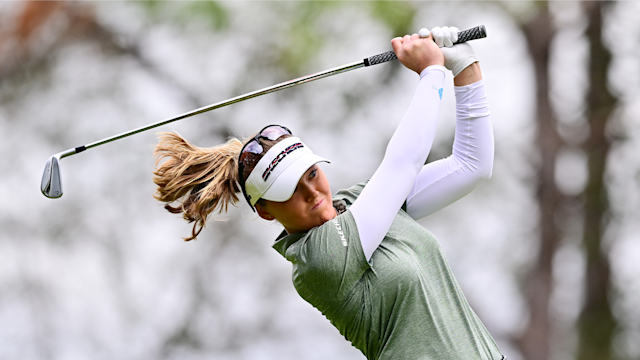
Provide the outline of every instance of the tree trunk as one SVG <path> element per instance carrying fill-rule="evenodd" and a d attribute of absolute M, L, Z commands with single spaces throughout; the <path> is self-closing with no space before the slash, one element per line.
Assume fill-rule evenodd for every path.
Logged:
<path fill-rule="evenodd" d="M 561 236 L 556 223 L 562 197 L 555 183 L 555 163 L 562 141 L 556 129 L 556 120 L 552 110 L 549 95 L 549 74 L 548 70 L 551 40 L 555 34 L 547 1 L 537 3 L 537 14 L 521 26 L 526 38 L 529 51 L 534 64 L 536 81 L 536 120 L 538 131 L 536 143 L 540 155 L 537 172 L 538 181 L 537 198 L 540 213 L 539 224 L 540 234 L 538 252 L 538 256 L 526 280 L 525 293 L 530 312 L 528 325 L 518 342 L 524 358 L 528 360 L 547 360 L 549 356 L 551 324 L 549 317 L 549 303 L 553 286 L 552 269 L 552 260 Z"/>
<path fill-rule="evenodd" d="M 584 146 L 588 159 L 588 182 L 583 194 L 584 200 L 584 229 L 583 242 L 586 258 L 585 303 L 578 322 L 579 344 L 577 358 L 581 360 L 605 360 L 612 359 L 611 343 L 616 323 L 611 311 L 607 294 L 610 286 L 610 268 L 607 255 L 602 248 L 602 237 L 607 225 L 608 203 L 604 177 L 606 169 L 606 163 L 611 144 L 606 135 L 607 121 L 615 108 L 617 100 L 608 90 L 607 71 L 612 56 L 602 41 L 602 10 L 608 4 L 600 2 L 587 2 L 585 8 L 589 22 L 586 32 L 590 43 L 589 88 L 587 96 L 587 114 L 591 133 Z"/>

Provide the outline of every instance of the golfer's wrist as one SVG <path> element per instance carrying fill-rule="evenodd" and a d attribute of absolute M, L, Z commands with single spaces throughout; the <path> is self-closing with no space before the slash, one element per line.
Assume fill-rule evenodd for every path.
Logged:
<path fill-rule="evenodd" d="M 440 71 L 444 74 L 445 74 L 447 70 L 443 65 L 435 64 L 436 65 L 432 65 L 428 66 L 420 72 L 420 77 L 421 79 L 426 76 L 429 72 L 436 71 Z"/>
<path fill-rule="evenodd" d="M 465 86 L 482 80 L 482 76 L 479 64 L 478 62 L 474 62 L 463 70 L 456 76 L 454 78 L 454 86 Z"/>

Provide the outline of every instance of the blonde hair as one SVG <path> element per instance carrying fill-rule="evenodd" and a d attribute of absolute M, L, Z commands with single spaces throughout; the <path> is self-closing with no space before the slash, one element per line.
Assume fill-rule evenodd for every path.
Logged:
<path fill-rule="evenodd" d="M 176 133 L 159 133 L 159 142 L 154 151 L 156 162 L 153 180 L 157 187 L 154 198 L 165 203 L 165 209 L 174 214 L 182 214 L 184 219 L 190 223 L 195 221 L 191 236 L 183 239 L 187 241 L 195 239 L 204 228 L 209 215 L 217 209 L 218 213 L 227 212 L 229 204 L 236 205 L 239 199 L 238 194 L 242 191 L 239 184 L 238 163 L 239 154 L 243 147 L 251 138 L 247 138 L 242 140 L 232 137 L 224 144 L 209 148 L 202 148 L 193 145 Z M 260 139 L 263 149 L 261 154 L 251 154 L 253 158 L 251 163 L 255 165 L 271 147 L 287 135 L 272 141 Z M 254 166 L 244 166 L 242 179 L 248 177 Z M 178 206 L 171 206 L 175 202 L 179 202 Z"/>

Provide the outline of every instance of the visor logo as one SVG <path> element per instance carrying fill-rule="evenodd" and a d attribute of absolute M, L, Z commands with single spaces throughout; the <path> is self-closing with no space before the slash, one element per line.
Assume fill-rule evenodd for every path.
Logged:
<path fill-rule="evenodd" d="M 272 161 L 262 175 L 263 180 L 266 181 L 272 172 L 275 168 L 287 155 L 296 150 L 304 147 L 303 143 L 298 142 L 289 146 L 279 153 Z"/>

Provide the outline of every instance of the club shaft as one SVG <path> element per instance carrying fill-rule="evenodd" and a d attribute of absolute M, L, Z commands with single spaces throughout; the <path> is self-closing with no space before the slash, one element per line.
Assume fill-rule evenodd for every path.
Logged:
<path fill-rule="evenodd" d="M 167 124 L 196 115 L 256 97 L 331 76 L 357 69 L 362 67 L 374 65 L 398 59 L 393 51 L 389 51 L 384 53 L 367 58 L 361 61 L 352 63 L 295 79 L 258 90 L 223 101 L 206 106 L 183 114 L 123 133 L 88 144 L 67 150 L 57 154 L 61 159 L 107 143 L 111 142 Z M 458 43 L 486 37 L 486 28 L 481 24 L 480 26 L 465 30 L 459 33 Z"/>
<path fill-rule="evenodd" d="M 161 126 L 199 114 L 230 105 L 239 102 L 266 94 L 289 88 L 306 83 L 349 71 L 357 69 L 365 66 L 364 60 L 359 62 L 355 62 L 295 79 L 268 87 L 213 104 L 167 119 L 142 127 L 88 144 L 67 150 L 59 154 L 61 158 L 67 157 L 95 147 Z"/>

